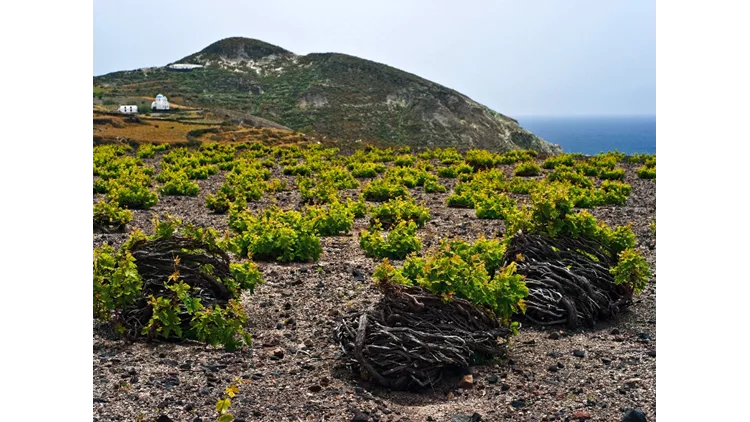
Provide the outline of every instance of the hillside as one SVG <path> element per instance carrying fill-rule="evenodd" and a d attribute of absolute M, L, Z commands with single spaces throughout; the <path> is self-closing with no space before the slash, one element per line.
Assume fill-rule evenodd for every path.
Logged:
<path fill-rule="evenodd" d="M 459 149 L 482 148 L 497 151 L 516 149 L 531 149 L 544 153 L 560 153 L 562 148 L 545 141 L 519 126 L 517 121 L 494 111 L 449 88 L 386 65 L 347 55 L 334 53 L 314 53 L 302 56 L 261 41 L 244 38 L 229 38 L 217 42 L 196 53 L 175 62 L 201 64 L 206 67 L 187 72 L 178 72 L 162 67 L 116 72 L 94 78 L 93 85 L 107 87 L 107 94 L 115 97 L 163 94 L 188 106 L 253 115 L 274 121 L 297 131 L 351 141 L 359 139 L 385 145 L 406 145 L 414 147 L 455 147 Z"/>

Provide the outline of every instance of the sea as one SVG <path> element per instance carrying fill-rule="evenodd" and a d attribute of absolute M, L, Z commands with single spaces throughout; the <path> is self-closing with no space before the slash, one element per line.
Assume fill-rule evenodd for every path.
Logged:
<path fill-rule="evenodd" d="M 639 153 L 656 154 L 656 116 L 624 116 L 560 117 L 527 116 L 525 117 L 515 117 L 521 126 L 549 142 L 561 145 L 565 152 L 592 155 L 602 152 L 617 150 L 628 154 Z"/>

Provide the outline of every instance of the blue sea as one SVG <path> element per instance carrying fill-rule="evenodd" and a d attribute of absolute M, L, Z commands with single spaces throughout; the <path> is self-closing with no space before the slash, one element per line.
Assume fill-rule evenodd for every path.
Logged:
<path fill-rule="evenodd" d="M 617 150 L 628 154 L 639 153 L 647 153 L 652 154 L 656 152 L 656 116 L 634 116 L 630 117 L 620 116 L 612 117 L 608 116 L 582 117 L 558 117 L 527 116 L 516 118 L 521 126 L 549 142 L 561 145 L 565 152 L 593 155 L 600 152 Z"/>

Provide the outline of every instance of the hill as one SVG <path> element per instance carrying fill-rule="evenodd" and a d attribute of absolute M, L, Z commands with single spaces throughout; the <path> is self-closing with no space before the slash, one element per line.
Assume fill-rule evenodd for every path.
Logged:
<path fill-rule="evenodd" d="M 544 153 L 560 153 L 562 148 L 545 141 L 521 127 L 516 120 L 496 112 L 456 91 L 420 77 L 386 65 L 348 55 L 333 53 L 314 53 L 302 56 L 262 41 L 244 38 L 226 38 L 174 63 L 202 64 L 204 68 L 180 72 L 161 67 L 116 72 L 93 78 L 94 86 L 107 87 L 107 95 L 123 96 L 164 94 L 188 106 L 253 115 L 276 122 L 297 131 L 351 141 L 359 139 L 385 145 L 406 145 L 414 147 L 454 147 L 459 149 L 482 148 L 497 151 L 516 149 L 531 149 Z"/>

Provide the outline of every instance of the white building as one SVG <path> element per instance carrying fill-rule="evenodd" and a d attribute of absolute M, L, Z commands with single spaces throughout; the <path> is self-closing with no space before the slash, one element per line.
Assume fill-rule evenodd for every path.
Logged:
<path fill-rule="evenodd" d="M 121 105 L 118 110 L 118 112 L 125 114 L 134 114 L 138 113 L 138 107 L 134 105 Z"/>
<path fill-rule="evenodd" d="M 155 97 L 155 102 L 152 102 L 151 109 L 154 110 L 169 110 L 169 104 L 166 96 L 159 94 Z"/>
<path fill-rule="evenodd" d="M 181 64 L 171 64 L 166 67 L 171 70 L 182 71 L 191 71 L 191 70 L 203 68 L 203 66 L 198 64 L 192 64 L 185 63 Z"/>

